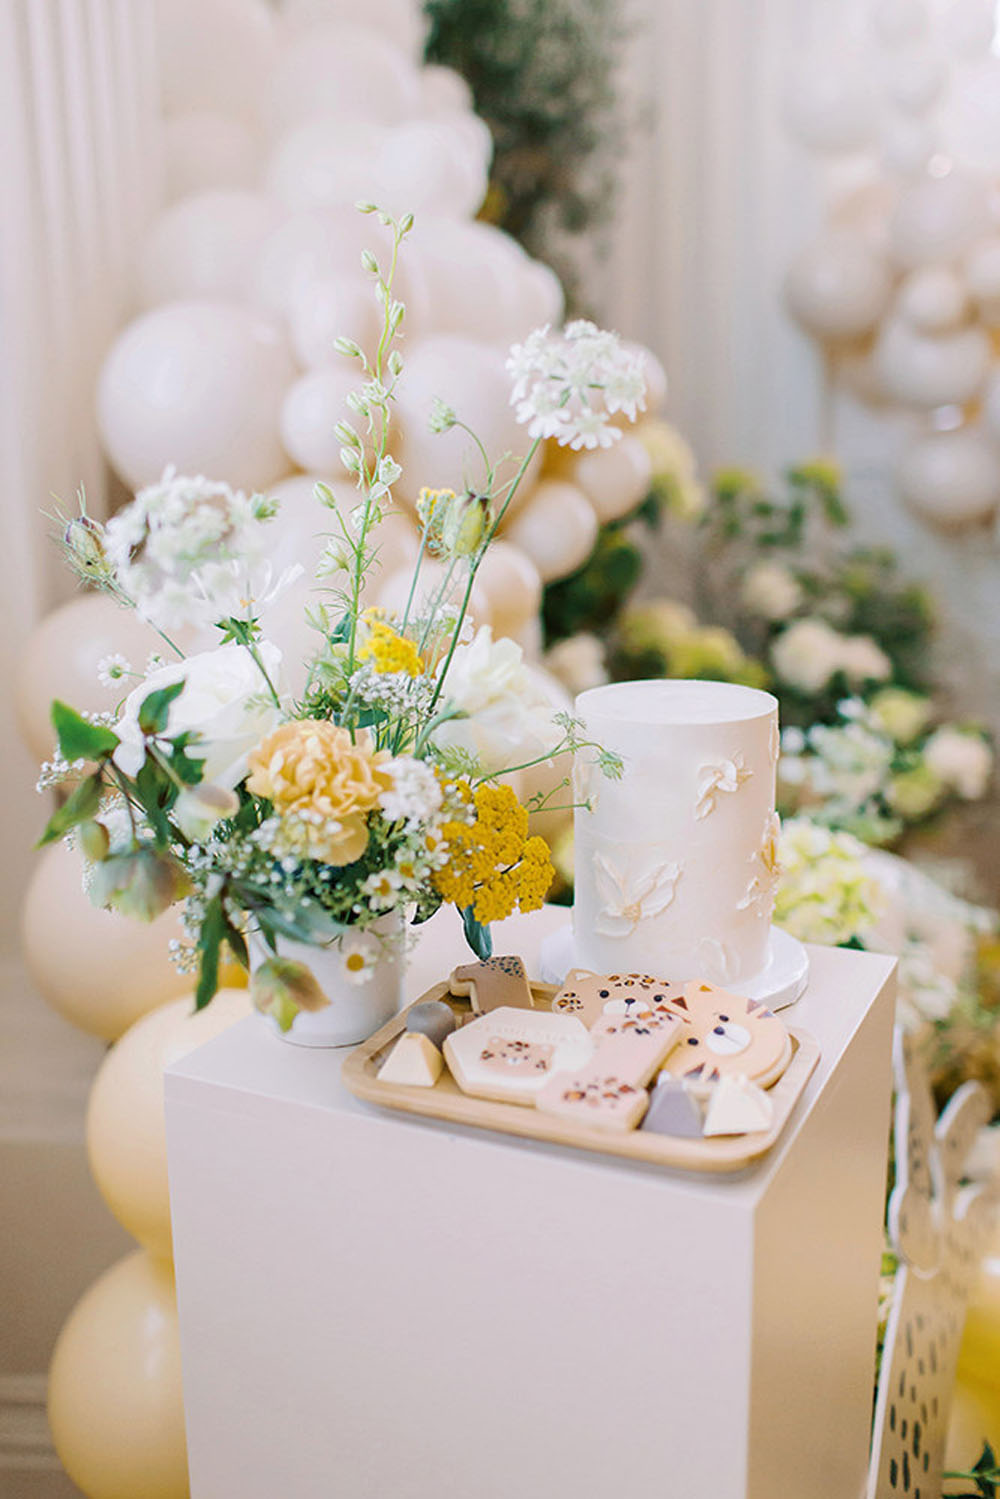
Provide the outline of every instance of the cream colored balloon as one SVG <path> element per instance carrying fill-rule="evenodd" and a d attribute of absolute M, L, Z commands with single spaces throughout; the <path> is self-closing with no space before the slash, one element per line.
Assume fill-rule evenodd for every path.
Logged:
<path fill-rule="evenodd" d="M 66 1021 L 89 1033 L 111 1042 L 148 1011 L 190 988 L 190 978 L 179 973 L 169 958 L 168 942 L 185 938 L 176 906 L 148 924 L 93 906 L 82 887 L 83 863 L 79 853 L 60 842 L 42 850 L 29 877 L 22 915 L 22 940 L 27 971 L 38 992 Z"/>
<path fill-rule="evenodd" d="M 226 188 L 197 193 L 167 208 L 153 223 L 141 246 L 138 265 L 138 298 L 140 307 L 151 308 L 172 301 L 198 298 L 243 300 L 250 295 L 261 246 L 282 218 L 275 201 L 261 193 Z"/>
<path fill-rule="evenodd" d="M 914 43 L 898 52 L 888 66 L 886 80 L 887 93 L 892 101 L 902 110 L 915 115 L 922 115 L 931 109 L 942 93 L 947 77 L 947 68 L 938 50 L 929 43 Z"/>
<path fill-rule="evenodd" d="M 310 370 L 289 386 L 281 404 L 280 417 L 281 439 L 288 454 L 302 469 L 320 472 L 332 472 L 343 478 L 347 473 L 340 456 L 344 444 L 334 429 L 339 422 L 350 422 L 361 435 L 365 436 L 365 427 L 347 404 L 346 396 L 358 388 L 358 372 L 344 361 L 336 365 Z"/>
<path fill-rule="evenodd" d="M 282 395 L 296 373 L 282 331 L 274 322 L 245 306 L 230 302 L 170 302 L 130 323 L 114 342 L 100 372 L 97 400 L 99 429 L 106 452 L 119 475 L 135 488 L 158 479 L 169 463 L 182 473 L 202 474 L 247 489 L 263 489 L 288 473 L 291 465 L 279 441 L 278 416 Z"/>
<path fill-rule="evenodd" d="M 879 40 L 886 48 L 895 49 L 917 42 L 927 31 L 929 21 L 925 0 L 877 0 L 871 10 L 871 18 L 874 31 Z"/>
<path fill-rule="evenodd" d="M 551 805 L 530 815 L 530 830 L 551 843 L 572 819 L 572 812 L 565 809 L 573 798 L 571 787 L 561 788 L 561 782 L 572 775 L 572 756 L 566 753 L 554 759 L 518 772 L 518 792 L 524 803 L 537 794 L 549 797 Z M 560 682 L 540 665 L 528 664 L 527 669 L 533 685 L 550 701 L 553 714 L 573 712 L 573 699 Z M 559 741 L 563 731 L 553 724 L 550 743 L 554 747 Z"/>
<path fill-rule="evenodd" d="M 54 1351 L 48 1380 L 48 1418 L 56 1451 L 69 1476 L 90 1499 L 188 1499 L 189 1494 L 176 1293 L 172 1266 L 138 1249 L 113 1265 L 84 1293 L 61 1330 Z"/>
<path fill-rule="evenodd" d="M 835 364 L 836 378 L 857 400 L 876 407 L 885 406 L 888 402 L 888 397 L 873 361 L 871 347 L 864 345 L 859 347 L 849 345 L 837 350 Z"/>
<path fill-rule="evenodd" d="M 891 397 L 902 404 L 929 410 L 946 405 L 963 405 L 975 398 L 981 390 L 991 363 L 992 352 L 989 337 L 981 328 L 973 326 L 933 337 L 919 333 L 899 318 L 892 317 L 882 326 L 873 353 L 873 363 L 879 379 Z"/>
<path fill-rule="evenodd" d="M 830 210 L 830 228 L 835 233 L 846 232 L 853 238 L 863 240 L 870 250 L 883 260 L 887 252 L 890 220 L 899 195 L 895 187 L 880 177 L 846 193 L 832 204 Z"/>
<path fill-rule="evenodd" d="M 864 148 L 870 143 L 877 116 L 878 99 L 865 50 L 846 47 L 828 46 L 801 52 L 787 82 L 784 111 L 787 128 L 797 142 L 811 151 L 835 154 Z"/>
<path fill-rule="evenodd" d="M 993 0 L 953 0 L 941 16 L 941 35 L 950 51 L 957 57 L 964 60 L 973 60 L 988 52 L 993 44 L 996 34 L 996 10 Z"/>
<path fill-rule="evenodd" d="M 142 671 L 150 652 L 172 655 L 158 633 L 131 610 L 117 605 L 107 594 L 82 594 L 46 616 L 27 638 L 16 664 L 14 694 L 19 726 L 30 751 L 40 759 L 49 757 L 55 744 L 50 715 L 52 699 L 57 697 L 82 711 L 111 711 L 133 684 L 128 680 L 110 689 L 100 685 L 97 678 L 98 663 L 115 651 L 125 656 L 135 671 Z M 184 646 L 194 643 L 193 634 Z"/>
<path fill-rule="evenodd" d="M 1000 236 L 993 235 L 980 240 L 971 250 L 964 264 L 964 275 L 966 284 L 982 320 L 990 327 L 1000 326 Z"/>
<path fill-rule="evenodd" d="M 398 46 L 366 25 L 335 20 L 317 23 L 293 35 L 278 51 L 272 63 L 265 109 L 276 135 L 300 123 L 321 116 L 393 125 L 420 114 L 420 87 L 418 70 Z"/>
<path fill-rule="evenodd" d="M 255 130 L 243 121 L 208 109 L 197 109 L 165 120 L 163 124 L 165 191 L 167 201 L 173 202 L 197 193 L 218 189 L 252 189 L 258 180 L 260 146 Z"/>
<path fill-rule="evenodd" d="M 649 416 L 663 409 L 666 402 L 668 387 L 668 378 L 662 363 L 651 349 L 639 343 L 623 340 L 623 347 L 632 352 L 640 355 L 646 384 L 645 401 L 645 411 Z"/>
<path fill-rule="evenodd" d="M 302 365 L 311 368 L 332 365 L 353 370 L 357 384 L 361 374 L 361 365 L 335 352 L 334 341 L 342 336 L 352 339 L 369 357 L 373 356 L 380 332 L 379 312 L 370 280 L 365 280 L 359 270 L 304 283 L 296 287 L 288 303 L 289 333 L 293 351 Z"/>
<path fill-rule="evenodd" d="M 516 631 L 528 620 L 537 614 L 541 606 L 542 580 L 534 562 L 523 550 L 507 541 L 497 539 L 492 542 L 484 555 L 476 576 L 476 584 L 486 595 L 495 637 L 499 637 Z"/>
<path fill-rule="evenodd" d="M 911 185 L 901 198 L 894 214 L 890 232 L 891 251 L 896 262 L 905 269 L 953 260 L 964 255 L 989 228 L 988 198 L 985 184 L 973 174 L 956 169 L 941 177 L 927 176 Z"/>
<path fill-rule="evenodd" d="M 421 9 L 409 0 L 284 0 L 278 19 L 279 32 L 283 38 L 306 32 L 333 19 L 340 21 L 355 21 L 391 37 L 394 43 L 416 61 L 422 58 L 428 22 Z M 447 69 L 434 69 L 438 72 L 451 72 Z"/>
<path fill-rule="evenodd" d="M 933 157 L 940 148 L 940 130 L 936 117 L 920 117 L 899 113 L 886 115 L 880 130 L 881 159 L 889 171 L 903 178 L 921 178 Z"/>
<path fill-rule="evenodd" d="M 385 137 L 372 166 L 382 194 L 380 201 L 394 215 L 411 211 L 418 217 L 428 215 L 464 220 L 474 218 L 487 191 L 493 138 L 484 122 L 477 121 L 477 132 L 456 129 L 452 119 L 432 120 L 412 120 L 398 126 Z"/>
<path fill-rule="evenodd" d="M 155 7 L 158 76 L 164 113 L 168 118 L 195 110 L 215 110 L 253 125 L 273 54 L 275 30 L 272 8 L 263 0 L 159 0 Z"/>
<path fill-rule="evenodd" d="M 565 299 L 562 285 L 556 272 L 542 262 L 528 259 L 520 270 L 519 281 L 519 293 L 525 321 L 525 333 L 546 324 L 557 326 L 562 323 L 565 307 Z"/>
<path fill-rule="evenodd" d="M 376 169 L 377 156 L 386 131 L 369 121 L 320 117 L 303 122 L 280 138 L 269 155 L 264 170 L 265 187 L 289 210 L 299 211 L 332 206 L 350 206 L 363 197 L 383 203 L 382 184 Z"/>
<path fill-rule="evenodd" d="M 594 507 L 579 487 L 561 481 L 543 480 L 536 486 L 529 500 L 517 513 L 504 533 L 505 538 L 516 546 L 533 561 L 544 583 L 566 576 L 580 568 L 590 555 L 597 537 L 598 523 Z"/>
<path fill-rule="evenodd" d="M 407 243 L 407 263 L 414 279 L 422 281 L 424 314 L 406 317 L 408 337 L 422 341 L 410 350 L 410 359 L 425 360 L 442 335 L 451 334 L 464 343 L 475 341 L 477 345 L 500 345 L 493 353 L 505 355 L 508 344 L 530 332 L 530 319 L 536 308 L 536 288 L 530 286 L 522 293 L 522 278 L 530 263 L 518 244 L 497 228 L 483 223 L 461 222 L 452 217 L 426 215 L 418 219 Z M 406 380 L 413 374 L 412 368 L 403 373 Z M 502 401 L 509 400 L 509 382 Z"/>
<path fill-rule="evenodd" d="M 109 1210 L 130 1235 L 155 1256 L 170 1260 L 172 1248 L 164 1115 L 164 1068 L 253 1012 L 247 990 L 221 990 L 206 1008 L 195 1014 L 192 993 L 160 1007 L 138 1020 L 117 1042 L 102 1063 L 92 1086 L 87 1110 L 86 1137 L 90 1170 Z"/>
<path fill-rule="evenodd" d="M 428 64 L 423 67 L 420 78 L 422 109 L 425 116 L 431 118 L 469 111 L 474 106 L 471 88 L 462 75 L 453 69 L 439 64 Z"/>
<path fill-rule="evenodd" d="M 1000 504 L 1000 454 L 985 434 L 972 426 L 951 431 L 931 432 L 919 437 L 904 451 L 897 470 L 897 482 L 902 499 L 921 517 L 942 528 L 957 528 L 987 521 Z"/>
<path fill-rule="evenodd" d="M 396 617 L 401 618 L 405 612 L 413 578 L 413 566 L 406 566 L 373 581 L 374 602 Z M 446 570 L 444 565 L 436 559 L 425 557 L 421 567 L 410 613 L 411 619 L 426 612 L 444 581 Z M 490 598 L 477 578 L 470 597 L 469 616 L 476 625 L 493 624 Z M 447 601 L 456 606 L 461 603 L 468 575 L 465 566 L 456 568 Z"/>
<path fill-rule="evenodd" d="M 354 208 L 329 207 L 290 214 L 266 239 L 261 247 L 256 270 L 253 300 L 268 311 L 280 317 L 287 316 L 302 288 L 328 277 L 343 274 L 361 275 L 361 254 L 367 248 L 383 259 L 390 248 L 388 232 L 373 216 L 362 216 Z M 370 295 L 374 301 L 374 285 L 370 282 Z"/>
<path fill-rule="evenodd" d="M 955 271 L 946 266 L 931 266 L 914 271 L 904 278 L 898 292 L 896 305 L 899 316 L 919 332 L 933 334 L 951 331 L 962 323 L 968 310 L 968 296 L 965 284 Z"/>
<path fill-rule="evenodd" d="M 830 232 L 796 256 L 787 273 L 784 289 L 786 304 L 798 323 L 815 337 L 826 340 L 849 340 L 867 333 L 875 326 L 887 306 L 891 290 L 891 277 L 886 263 L 861 236 L 844 231 Z"/>
<path fill-rule="evenodd" d="M 627 435 L 611 447 L 581 454 L 574 467 L 574 480 L 594 507 L 599 521 L 603 524 L 619 519 L 634 510 L 648 492 L 652 481 L 651 459 L 638 437 Z"/>

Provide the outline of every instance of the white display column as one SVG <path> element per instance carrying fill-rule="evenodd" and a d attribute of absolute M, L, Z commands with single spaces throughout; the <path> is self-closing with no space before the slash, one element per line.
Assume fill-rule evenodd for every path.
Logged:
<path fill-rule="evenodd" d="M 862 1492 L 868 1454 L 889 1114 L 893 960 L 861 953 L 811 948 L 812 977 L 794 1020 L 818 1038 L 823 1056 L 782 1141 L 760 1165 L 733 1179 L 708 1179 L 382 1111 L 354 1100 L 340 1084 L 340 1055 L 284 1046 L 252 1017 L 173 1066 L 166 1076 L 167 1131 L 192 1499 L 386 1499 L 605 1499 L 609 1495 L 683 1494 L 686 1499 L 853 1499 Z M 410 986 L 414 993 L 445 974 L 461 955 L 458 932 L 437 927 L 424 939 Z M 521 951 L 534 969 L 539 941 L 560 918 L 555 911 L 506 925 L 504 948 Z"/>

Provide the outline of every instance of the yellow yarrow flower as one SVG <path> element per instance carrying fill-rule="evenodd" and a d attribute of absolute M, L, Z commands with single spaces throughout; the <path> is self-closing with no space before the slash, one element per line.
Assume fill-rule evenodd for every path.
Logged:
<path fill-rule="evenodd" d="M 370 632 L 367 640 L 358 653 L 358 660 L 371 660 L 377 673 L 403 672 L 414 677 L 423 674 L 425 664 L 415 644 L 383 620 L 373 619 L 369 627 Z"/>
<path fill-rule="evenodd" d="M 432 876 L 432 883 L 440 895 L 462 909 L 471 907 L 476 920 L 483 924 L 508 917 L 516 907 L 525 912 L 540 908 L 555 874 L 548 847 L 543 838 L 528 835 L 528 813 L 511 788 L 504 786 L 482 785 L 470 797 L 477 813 L 474 822 L 451 821 L 442 830 L 448 846 L 448 862 Z"/>

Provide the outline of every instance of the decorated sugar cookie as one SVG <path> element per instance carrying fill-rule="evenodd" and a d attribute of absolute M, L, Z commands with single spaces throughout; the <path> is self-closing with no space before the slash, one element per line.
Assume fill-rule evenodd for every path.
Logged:
<path fill-rule="evenodd" d="M 790 1038 L 781 1020 L 761 1002 L 734 995 L 713 985 L 702 983 L 687 983 L 681 997 L 669 1000 L 669 1007 L 682 1021 L 685 1028 L 678 1045 L 666 1060 L 666 1072 L 700 1084 L 712 1084 L 722 1077 L 742 1074 L 763 1089 L 776 1081 L 786 1069 L 792 1053 Z"/>
<path fill-rule="evenodd" d="M 405 1027 L 406 1031 L 425 1035 L 434 1045 L 440 1048 L 443 1044 L 444 1040 L 456 1027 L 456 1017 L 450 1006 L 444 1000 L 426 1000 L 411 1006 L 406 1015 Z"/>
<path fill-rule="evenodd" d="M 536 1097 L 536 1106 L 543 1112 L 578 1118 L 581 1123 L 617 1129 L 635 1128 L 649 1104 L 645 1086 L 677 1043 L 685 1026 L 662 1006 L 618 1013 L 602 1013 L 591 1028 L 590 1037 L 596 1047 L 592 1058 L 584 1067 L 553 1077 Z"/>
<path fill-rule="evenodd" d="M 531 1104 L 535 1096 L 555 1072 L 579 1067 L 590 1059 L 594 1047 L 585 1027 L 575 1017 L 503 1006 L 466 1024 L 445 1038 L 444 1052 L 449 1068 L 462 1091 L 475 1096 L 507 1102 Z"/>
<path fill-rule="evenodd" d="M 569 1117 L 582 1124 L 627 1131 L 636 1127 L 647 1107 L 649 1099 L 646 1089 L 614 1073 L 610 1073 L 592 1066 L 588 1071 L 560 1074 L 552 1078 L 536 1099 L 536 1106 L 549 1115 Z"/>
<path fill-rule="evenodd" d="M 469 997 L 473 1010 L 478 1014 L 488 1013 L 500 1007 L 533 1009 L 534 1001 L 527 979 L 524 963 L 519 956 L 492 956 L 482 961 L 456 967 L 450 976 L 449 988 L 452 995 Z"/>
<path fill-rule="evenodd" d="M 674 1077 L 664 1070 L 652 1092 L 648 1109 L 642 1121 L 642 1129 L 649 1132 L 680 1138 L 701 1138 L 703 1133 L 703 1113 L 700 1101 L 689 1085 L 682 1078 Z"/>
<path fill-rule="evenodd" d="M 682 996 L 682 986 L 639 973 L 600 975 L 584 969 L 573 969 L 567 975 L 562 988 L 552 1001 L 552 1010 L 557 1013 L 577 1015 L 589 1028 L 604 1012 L 619 1013 L 647 1011 L 668 1003 L 672 996 Z"/>
<path fill-rule="evenodd" d="M 742 1075 L 725 1075 L 715 1086 L 708 1104 L 703 1132 L 707 1136 L 753 1133 L 768 1129 L 773 1121 L 774 1105 L 769 1095 L 759 1086 Z"/>
<path fill-rule="evenodd" d="M 419 1032 L 403 1031 L 378 1071 L 379 1081 L 410 1086 L 433 1087 L 443 1069 L 443 1060 L 440 1052 L 427 1035 Z"/>

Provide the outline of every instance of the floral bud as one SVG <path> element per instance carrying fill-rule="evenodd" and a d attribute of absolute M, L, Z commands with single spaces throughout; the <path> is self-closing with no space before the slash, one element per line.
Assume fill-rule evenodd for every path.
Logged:
<path fill-rule="evenodd" d="M 274 956 L 255 968 L 251 976 L 250 991 L 253 1004 L 260 1012 L 272 1015 L 283 1032 L 289 1030 L 299 1010 L 315 1012 L 331 1003 L 320 987 L 311 971 L 305 964 Z"/>
<path fill-rule="evenodd" d="M 404 235 L 412 229 L 414 224 L 414 216 L 411 212 L 407 212 L 400 221 L 399 227 L 400 233 Z"/>
<path fill-rule="evenodd" d="M 456 498 L 449 506 L 442 525 L 442 544 L 446 552 L 453 557 L 470 556 L 478 550 L 487 537 L 492 520 L 492 512 L 489 496 L 467 494 Z"/>
<path fill-rule="evenodd" d="M 63 542 L 68 552 L 71 565 L 80 576 L 91 578 L 103 577 L 109 570 L 103 542 L 103 527 L 88 515 L 81 514 L 68 522 L 63 533 Z"/>
<path fill-rule="evenodd" d="M 107 829 L 102 823 L 95 821 L 87 821 L 78 826 L 77 833 L 80 849 L 87 860 L 96 863 L 101 861 L 107 856 L 110 843 Z"/>
<path fill-rule="evenodd" d="M 344 468 L 353 473 L 357 473 L 360 468 L 360 460 L 357 451 L 352 448 L 342 447 L 340 450 L 340 458 Z"/>
<path fill-rule="evenodd" d="M 363 269 L 371 274 L 378 274 L 378 263 L 373 253 L 367 249 L 361 251 L 361 264 Z"/>
<path fill-rule="evenodd" d="M 348 357 L 357 358 L 363 358 L 363 352 L 357 343 L 353 340 L 345 336 L 341 335 L 336 338 L 333 346 L 335 351 Z"/>
<path fill-rule="evenodd" d="M 348 422 L 340 421 L 335 425 L 334 430 L 335 434 L 343 444 L 354 447 L 361 447 L 361 440 L 355 429 Z"/>
<path fill-rule="evenodd" d="M 355 204 L 356 210 L 362 214 L 368 215 L 377 211 L 377 205 L 371 201 L 365 200 L 358 200 Z"/>
<path fill-rule="evenodd" d="M 109 857 L 97 865 L 90 886 L 90 897 L 94 904 L 115 910 L 124 915 L 148 922 L 152 921 L 190 891 L 190 883 L 183 868 L 172 858 L 147 847 Z"/>
<path fill-rule="evenodd" d="M 205 840 L 221 819 L 234 817 L 239 808 L 239 799 L 235 792 L 219 787 L 209 781 L 181 790 L 173 807 L 173 818 L 184 835 L 196 843 Z"/>
<path fill-rule="evenodd" d="M 440 398 L 436 396 L 433 400 L 429 420 L 429 429 L 435 433 L 441 433 L 449 430 L 456 425 L 457 419 L 455 411 Z"/>

